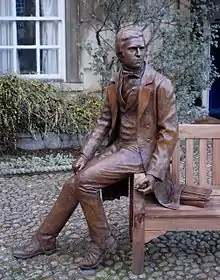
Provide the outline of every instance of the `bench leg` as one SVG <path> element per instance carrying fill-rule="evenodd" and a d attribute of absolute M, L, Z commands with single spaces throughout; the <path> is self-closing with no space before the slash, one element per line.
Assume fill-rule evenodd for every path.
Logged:
<path fill-rule="evenodd" d="M 131 177 L 130 180 L 130 235 L 132 243 L 132 272 L 137 275 L 143 273 L 144 269 L 144 258 L 145 238 L 145 201 L 143 195 L 138 192 L 139 191 L 134 190 L 134 177 Z"/>
<path fill-rule="evenodd" d="M 132 272 L 137 275 L 143 273 L 144 269 L 144 255 L 145 257 L 144 250 L 145 246 L 144 231 L 144 215 L 138 217 L 134 217 L 134 222 L 132 242 Z"/>

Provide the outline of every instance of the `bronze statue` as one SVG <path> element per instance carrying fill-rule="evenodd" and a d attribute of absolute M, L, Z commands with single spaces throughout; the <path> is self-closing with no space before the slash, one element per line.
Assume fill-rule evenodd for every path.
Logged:
<path fill-rule="evenodd" d="M 80 264 L 81 269 L 95 268 L 101 263 L 108 250 L 116 249 L 117 245 L 116 239 L 111 231 L 105 215 L 100 197 L 100 188 L 103 192 L 103 199 L 113 199 L 127 194 L 126 179 L 133 174 L 141 174 L 137 180 L 136 188 L 146 194 L 153 191 L 157 199 L 163 206 L 175 209 L 179 207 L 179 189 L 172 184 L 169 174 L 169 163 L 176 143 L 178 130 L 175 95 L 170 81 L 147 64 L 145 60 L 145 43 L 143 35 L 137 28 L 126 28 L 120 30 L 116 37 L 116 53 L 122 66 L 121 70 L 112 78 L 107 89 L 107 93 L 101 114 L 94 128 L 86 141 L 79 157 L 73 164 L 75 174 L 65 183 L 59 196 L 53 207 L 29 244 L 22 247 L 18 247 L 13 250 L 13 256 L 25 259 L 41 254 L 50 254 L 56 250 L 56 238 L 80 202 L 87 222 L 92 243 L 91 247 Z M 109 145 L 100 155 L 94 156 L 101 142 L 109 136 Z"/>

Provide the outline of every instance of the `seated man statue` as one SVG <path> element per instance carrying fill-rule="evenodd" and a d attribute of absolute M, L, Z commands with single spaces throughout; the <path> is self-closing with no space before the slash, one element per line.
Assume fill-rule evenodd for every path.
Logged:
<path fill-rule="evenodd" d="M 175 95 L 170 80 L 154 70 L 145 60 L 146 48 L 142 32 L 138 28 L 125 27 L 118 32 L 115 43 L 116 53 L 121 65 L 121 69 L 109 83 L 101 114 L 94 128 L 85 143 L 77 160 L 73 163 L 74 175 L 64 184 L 57 200 L 49 213 L 31 240 L 25 245 L 13 249 L 13 257 L 25 259 L 41 254 L 50 254 L 56 251 L 56 238 L 76 208 L 80 203 L 87 222 L 92 246 L 86 253 L 80 264 L 80 269 L 89 269 L 97 267 L 102 261 L 108 251 L 117 248 L 117 242 L 106 219 L 100 194 L 100 190 L 115 191 L 119 196 L 125 193 L 123 183 L 125 179 L 134 174 L 142 174 L 138 179 L 137 188 L 145 194 L 153 191 L 159 203 L 166 207 L 177 209 L 179 205 L 178 190 L 168 177 L 170 160 L 176 143 L 178 128 L 175 99 Z M 101 154 L 94 156 L 104 139 L 109 139 L 109 145 Z M 116 197 L 112 193 L 112 198 Z"/>

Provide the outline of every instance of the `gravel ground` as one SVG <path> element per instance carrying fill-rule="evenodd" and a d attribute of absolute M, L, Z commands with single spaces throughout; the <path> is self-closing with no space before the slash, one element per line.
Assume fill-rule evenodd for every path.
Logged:
<path fill-rule="evenodd" d="M 30 238 L 40 224 L 43 218 L 48 212 L 57 197 L 62 184 L 70 175 L 70 173 L 58 173 L 54 174 L 25 176 L 16 176 L 9 178 L 0 178 L 0 192 L 1 196 L 0 205 L 0 280 L 65 280 L 96 279 L 111 280 L 146 279 L 150 280 L 183 279 L 206 279 L 220 280 L 220 232 L 169 232 L 165 235 L 150 242 L 146 245 L 145 270 L 144 274 L 137 276 L 132 275 L 131 270 L 131 248 L 129 240 L 128 227 L 128 199 L 124 198 L 110 202 L 105 202 L 105 207 L 108 218 L 111 224 L 115 228 L 119 241 L 119 249 L 115 255 L 108 255 L 103 265 L 96 271 L 89 271 L 88 275 L 83 275 L 78 268 L 77 264 L 83 251 L 87 248 L 89 241 L 87 227 L 80 208 L 79 207 L 58 237 L 58 249 L 56 253 L 50 256 L 40 256 L 27 260 L 18 260 L 13 258 L 11 254 L 11 248 L 16 244 L 21 243 Z"/>

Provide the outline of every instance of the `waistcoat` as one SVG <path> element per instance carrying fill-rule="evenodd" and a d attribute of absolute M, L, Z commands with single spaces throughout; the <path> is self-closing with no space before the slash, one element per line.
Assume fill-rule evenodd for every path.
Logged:
<path fill-rule="evenodd" d="M 137 117 L 138 99 L 138 95 L 140 83 L 140 78 L 134 77 L 128 77 L 124 76 L 122 84 L 119 88 L 118 97 L 120 116 L 120 132 L 119 143 L 123 145 L 136 145 L 137 143 Z"/>

